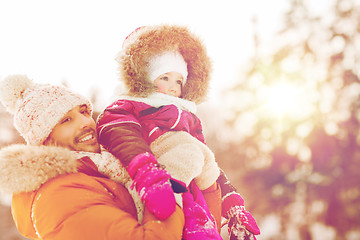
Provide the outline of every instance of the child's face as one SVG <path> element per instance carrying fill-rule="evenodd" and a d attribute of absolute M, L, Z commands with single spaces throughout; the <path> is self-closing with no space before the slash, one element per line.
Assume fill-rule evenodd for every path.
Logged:
<path fill-rule="evenodd" d="M 170 72 L 163 74 L 158 77 L 154 80 L 154 83 L 157 88 L 157 92 L 167 94 L 172 96 L 179 97 L 181 96 L 182 85 L 183 81 L 183 77 L 180 73 L 176 72 Z"/>

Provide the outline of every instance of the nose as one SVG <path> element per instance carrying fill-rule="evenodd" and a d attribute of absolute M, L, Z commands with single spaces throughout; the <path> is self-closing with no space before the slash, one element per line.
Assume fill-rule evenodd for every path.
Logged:
<path fill-rule="evenodd" d="M 81 114 L 79 114 L 79 125 L 80 129 L 82 129 L 90 127 L 93 121 L 94 121 L 91 117 Z"/>
<path fill-rule="evenodd" d="M 176 84 L 171 84 L 169 88 L 169 92 L 176 92 L 177 91 L 177 87 Z"/>

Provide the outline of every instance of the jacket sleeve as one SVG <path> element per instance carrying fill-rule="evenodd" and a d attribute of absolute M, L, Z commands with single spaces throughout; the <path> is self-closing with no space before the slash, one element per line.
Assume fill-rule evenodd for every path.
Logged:
<path fill-rule="evenodd" d="M 135 108 L 129 101 L 116 101 L 116 107 L 111 106 L 107 108 L 97 122 L 97 129 L 99 141 L 105 148 L 120 160 L 125 167 L 127 167 L 131 160 L 137 155 L 146 152 L 151 152 L 148 144 L 143 138 L 141 125 L 138 120 Z"/>
<path fill-rule="evenodd" d="M 206 142 L 203 133 L 202 125 L 200 120 L 195 114 L 191 114 L 193 118 L 192 126 L 191 126 L 190 130 L 190 134 L 196 138 L 200 141 L 205 144 Z"/>
<path fill-rule="evenodd" d="M 221 227 L 221 212 L 222 206 L 221 195 L 221 191 L 220 187 L 218 183 L 214 183 L 213 185 L 206 189 L 201 191 L 204 197 L 209 209 L 215 220 L 217 227 L 217 228 L 220 233 Z"/>
<path fill-rule="evenodd" d="M 48 239 L 59 240 L 70 239 L 83 240 L 96 240 L 103 239 L 112 240 L 123 239 L 170 240 L 181 239 L 182 231 L 184 224 L 184 216 L 179 206 L 173 215 L 164 221 L 157 220 L 153 215 L 146 211 L 144 212 L 143 224 L 139 224 L 133 211 L 133 203 L 129 194 L 123 187 L 111 182 L 109 186 L 109 179 L 90 177 L 84 174 L 70 174 L 55 179 L 44 185 L 39 191 L 32 206 L 32 212 L 33 220 L 37 232 L 44 240 Z"/>

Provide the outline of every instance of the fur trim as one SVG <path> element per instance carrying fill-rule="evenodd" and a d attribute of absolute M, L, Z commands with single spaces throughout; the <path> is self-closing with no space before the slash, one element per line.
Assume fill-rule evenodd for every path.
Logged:
<path fill-rule="evenodd" d="M 136 97 L 125 95 L 121 96 L 121 99 L 124 99 L 133 101 L 142 102 L 151 106 L 157 108 L 161 106 L 168 105 L 172 104 L 179 108 L 183 110 L 188 111 L 194 114 L 196 114 L 197 107 L 196 107 L 195 103 L 187 100 L 176 97 L 161 93 L 156 92 L 145 98 L 141 97 Z"/>
<path fill-rule="evenodd" d="M 16 144 L 2 148 L 0 152 L 0 189 L 6 193 L 16 193 L 33 191 L 39 188 L 43 184 L 52 178 L 65 174 L 77 172 L 77 159 L 71 151 L 61 147 L 43 146 L 31 146 L 20 144 Z"/>
<path fill-rule="evenodd" d="M 123 45 L 123 49 L 116 58 L 119 63 L 120 77 L 122 81 L 126 84 L 129 94 L 136 97 L 146 97 L 157 90 L 155 86 L 148 80 L 147 65 L 150 58 L 166 51 L 177 51 L 182 55 L 187 65 L 188 75 L 186 83 L 182 90 L 182 98 L 196 103 L 197 104 L 204 101 L 208 91 L 211 68 L 211 64 L 210 59 L 207 54 L 206 49 L 202 42 L 185 27 L 164 25 L 152 26 L 141 27 L 128 36 Z"/>

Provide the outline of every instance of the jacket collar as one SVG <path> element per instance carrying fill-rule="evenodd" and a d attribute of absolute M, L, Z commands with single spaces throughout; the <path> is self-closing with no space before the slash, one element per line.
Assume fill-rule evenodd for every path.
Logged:
<path fill-rule="evenodd" d="M 135 97 L 127 95 L 120 96 L 122 100 L 123 99 L 141 102 L 145 103 L 153 107 L 158 107 L 172 104 L 181 109 L 184 110 L 188 111 L 194 114 L 196 114 L 196 112 L 197 108 L 195 103 L 191 101 L 161 93 L 156 92 L 146 97 Z"/>
<path fill-rule="evenodd" d="M 6 193 L 10 193 L 10 194 L 37 190 L 40 186 L 52 178 L 65 174 L 78 172 L 77 168 L 79 164 L 76 157 L 72 151 L 61 147 L 45 146 L 32 146 L 21 144 L 15 144 L 2 148 L 0 151 L 0 190 Z"/>

